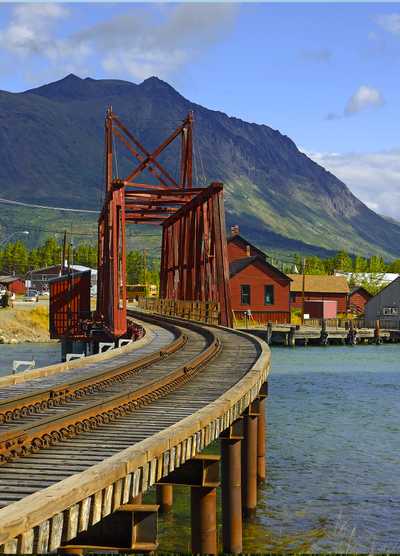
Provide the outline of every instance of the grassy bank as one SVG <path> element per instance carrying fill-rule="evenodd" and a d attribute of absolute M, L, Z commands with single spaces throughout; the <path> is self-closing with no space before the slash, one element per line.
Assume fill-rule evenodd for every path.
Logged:
<path fill-rule="evenodd" d="M 47 305 L 29 305 L 28 306 L 22 305 L 16 305 L 14 308 L 0 309 L 0 343 L 40 342 L 49 341 L 49 310 Z"/>

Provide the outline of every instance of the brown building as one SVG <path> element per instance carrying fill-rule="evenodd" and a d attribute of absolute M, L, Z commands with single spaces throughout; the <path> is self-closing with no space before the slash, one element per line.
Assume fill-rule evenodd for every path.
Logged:
<path fill-rule="evenodd" d="M 346 313 L 347 307 L 347 298 L 349 293 L 349 289 L 346 278 L 342 276 L 322 275 L 305 275 L 304 297 L 306 301 L 337 301 L 337 313 Z M 303 275 L 299 274 L 288 274 L 292 281 L 290 287 L 291 307 L 302 309 L 302 303 Z"/>
<path fill-rule="evenodd" d="M 25 285 L 25 281 L 21 278 L 16 276 L 0 276 L 0 288 L 3 287 L 12 293 L 19 294 L 24 294 L 26 289 Z"/>
<path fill-rule="evenodd" d="M 236 318 L 242 319 L 249 310 L 253 319 L 260 322 L 274 322 L 285 323 L 290 322 L 290 278 L 272 265 L 267 262 L 265 253 L 250 243 L 236 232 L 228 240 L 228 254 L 230 265 L 230 285 L 232 309 Z"/>
<path fill-rule="evenodd" d="M 358 286 L 351 290 L 348 297 L 348 310 L 353 313 L 361 314 L 364 313 L 364 309 L 366 304 L 373 296 L 362 286 Z"/>

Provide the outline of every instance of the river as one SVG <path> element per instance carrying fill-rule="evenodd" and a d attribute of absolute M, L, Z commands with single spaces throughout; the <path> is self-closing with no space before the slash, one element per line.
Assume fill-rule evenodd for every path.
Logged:
<path fill-rule="evenodd" d="M 259 490 L 259 505 L 256 519 L 244 528 L 244 552 L 299 552 L 399 552 L 400 494 L 400 390 L 399 345 L 386 344 L 381 346 L 284 348 L 272 348 L 272 370 L 269 381 L 270 393 L 267 403 L 268 437 L 268 480 Z M 184 488 L 175 488 L 174 513 L 160 519 L 160 550 L 189 551 L 190 544 L 189 491 Z M 9 373 L 14 359 L 35 359 L 38 367 L 60 361 L 60 346 L 56 343 L 38 344 L 0 345 L 0 376 Z M 155 499 L 153 492 L 146 499 Z"/>
<path fill-rule="evenodd" d="M 259 503 L 257 517 L 253 523 L 246 525 L 244 532 L 244 552 L 288 551 L 335 552 L 399 552 L 400 494 L 400 389 L 399 346 L 387 344 L 380 346 L 343 346 L 296 348 L 272 348 L 273 363 L 268 402 L 268 480 L 259 490 Z M 173 514 L 160 521 L 160 550 L 188 551 L 190 545 L 189 491 L 176 488 L 176 501 Z"/>
<path fill-rule="evenodd" d="M 31 343 L 9 344 L 0 344 L 0 376 L 3 376 L 12 373 L 13 361 L 16 360 L 35 360 L 36 364 L 36 367 L 40 367 L 56 363 L 61 361 L 61 348 L 59 342 L 48 342 L 44 343 Z M 21 367 L 22 371 L 27 367 Z"/>

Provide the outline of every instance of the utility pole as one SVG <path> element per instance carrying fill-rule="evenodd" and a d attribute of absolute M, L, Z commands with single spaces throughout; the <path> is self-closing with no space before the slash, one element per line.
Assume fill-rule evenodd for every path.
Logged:
<path fill-rule="evenodd" d="M 67 233 L 65 229 L 63 239 L 63 245 L 61 254 L 61 258 L 60 277 L 64 272 L 65 267 L 66 269 L 66 257 Z"/>
<path fill-rule="evenodd" d="M 301 320 L 301 324 L 304 325 L 304 316 L 305 296 L 305 270 L 306 260 L 304 256 L 302 259 L 302 305 Z"/>
<path fill-rule="evenodd" d="M 144 279 L 145 291 L 145 297 L 148 297 L 147 292 L 147 249 L 143 249 L 143 270 L 144 274 L 143 275 Z"/>

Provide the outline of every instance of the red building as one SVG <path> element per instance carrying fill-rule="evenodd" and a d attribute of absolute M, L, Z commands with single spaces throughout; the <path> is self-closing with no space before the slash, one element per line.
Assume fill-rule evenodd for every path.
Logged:
<path fill-rule="evenodd" d="M 17 294 L 24 294 L 26 289 L 24 280 L 16 276 L 0 276 L 0 287 L 2 286 L 10 292 Z"/>
<path fill-rule="evenodd" d="M 230 285 L 232 309 L 236 318 L 243 319 L 246 312 L 250 311 L 252 319 L 261 322 L 273 322 L 286 323 L 290 322 L 290 278 L 266 261 L 266 255 L 237 233 L 228 239 L 228 253 L 230 264 Z"/>
<path fill-rule="evenodd" d="M 329 300 L 337 302 L 337 313 L 346 313 L 347 307 L 347 301 L 349 290 L 346 278 L 342 276 L 322 275 L 305 275 L 304 280 L 304 297 L 305 301 L 321 301 Z M 303 274 L 288 274 L 292 281 L 290 285 L 290 289 L 291 307 L 302 309 Z"/>
<path fill-rule="evenodd" d="M 348 297 L 348 310 L 353 313 L 361 314 L 364 313 L 364 309 L 365 305 L 373 296 L 362 286 L 358 286 L 351 290 Z"/>

